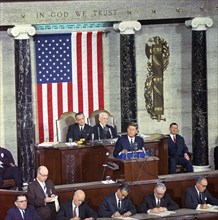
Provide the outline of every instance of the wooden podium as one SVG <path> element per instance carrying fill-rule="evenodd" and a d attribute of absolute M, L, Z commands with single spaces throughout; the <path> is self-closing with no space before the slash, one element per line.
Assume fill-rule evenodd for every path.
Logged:
<path fill-rule="evenodd" d="M 158 163 L 159 159 L 155 157 L 142 158 L 132 159 L 127 160 L 112 158 L 113 157 L 109 158 L 109 162 L 111 161 L 119 166 L 119 169 L 114 170 L 109 167 L 107 168 L 106 175 L 110 176 L 114 180 L 121 180 L 127 182 L 156 179 L 158 178 Z"/>
<path fill-rule="evenodd" d="M 156 179 L 157 175 L 164 175 L 168 174 L 168 137 L 161 136 L 152 140 L 145 141 L 145 148 L 149 150 L 151 154 L 150 155 L 156 156 L 161 160 L 157 161 L 147 161 L 143 159 L 131 160 L 127 161 L 114 159 L 120 165 L 120 170 L 110 174 L 106 174 L 111 171 L 107 168 L 105 171 L 103 166 L 107 161 L 112 159 L 107 157 L 106 153 L 113 155 L 114 145 L 91 145 L 70 147 L 63 143 L 53 146 L 36 146 L 35 151 L 35 164 L 36 168 L 41 165 L 47 166 L 49 170 L 49 178 L 51 178 L 56 185 L 62 184 L 66 184 L 83 182 L 98 181 L 105 177 L 105 175 L 109 175 L 118 180 L 124 174 L 126 181 Z"/>

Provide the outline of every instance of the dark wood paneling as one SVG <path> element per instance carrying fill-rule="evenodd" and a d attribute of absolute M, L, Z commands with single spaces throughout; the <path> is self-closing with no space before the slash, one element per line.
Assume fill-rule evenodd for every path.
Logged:
<path fill-rule="evenodd" d="M 184 194 L 186 189 L 191 186 L 195 183 L 195 179 L 200 175 L 206 175 L 208 179 L 208 188 L 211 193 L 217 198 L 218 192 L 218 171 L 212 171 L 210 172 L 200 173 L 178 174 L 162 176 L 159 176 L 159 179 L 154 180 L 140 181 L 128 182 L 131 187 L 131 191 L 130 196 L 134 204 L 137 206 L 139 205 L 144 195 L 152 193 L 154 187 L 157 182 L 164 182 L 167 187 L 167 191 L 175 201 L 179 204 L 180 208 L 184 208 Z M 103 200 L 106 195 L 117 190 L 118 183 L 106 185 L 99 182 L 91 182 L 89 183 L 83 183 L 64 185 L 56 186 L 57 191 L 59 196 L 60 203 L 72 199 L 73 192 L 78 189 L 83 189 L 86 194 L 86 200 L 93 209 L 97 211 L 99 206 Z M 0 215 L 0 219 L 3 219 L 5 215 L 8 208 L 13 206 L 15 197 L 17 191 L 0 190 L 0 204 L 1 210 Z M 206 217 L 204 218 L 201 219 L 207 219 Z M 208 216 L 208 218 L 212 216 Z"/>

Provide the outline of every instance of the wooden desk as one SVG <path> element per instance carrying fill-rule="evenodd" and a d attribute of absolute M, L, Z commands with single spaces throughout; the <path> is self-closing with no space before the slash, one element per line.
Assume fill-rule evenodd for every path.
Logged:
<path fill-rule="evenodd" d="M 36 147 L 36 167 L 41 166 L 39 165 L 44 165 L 48 168 L 49 172 L 49 178 L 52 179 L 55 185 L 83 182 L 99 181 L 102 179 L 103 169 L 103 165 L 106 160 L 106 155 L 107 149 L 103 146 L 84 146 L 82 147 L 57 147 L 59 148 L 51 147 Z"/>
<path fill-rule="evenodd" d="M 49 178 L 53 180 L 56 185 L 62 184 L 66 184 L 83 182 L 100 181 L 103 175 L 103 165 L 107 160 L 106 156 L 106 152 L 110 152 L 112 154 L 115 145 L 110 145 L 104 146 L 102 145 L 87 146 L 89 145 L 81 147 L 51 147 L 37 146 L 36 149 L 36 163 L 35 161 L 36 168 L 41 165 L 47 166 L 49 170 Z M 158 139 L 145 141 L 145 148 L 150 150 L 152 155 L 156 156 L 160 159 L 158 163 L 158 174 L 160 175 L 168 174 L 168 146 L 167 137 L 161 136 Z M 156 170 L 154 170 L 154 176 L 156 176 Z"/>
<path fill-rule="evenodd" d="M 149 219 L 160 220 L 162 219 L 167 220 L 165 219 L 174 220 L 192 220 L 196 219 L 207 220 L 217 220 L 218 218 L 218 213 L 202 212 L 196 210 L 188 209 L 178 209 L 173 213 L 167 216 L 163 217 L 158 216 L 150 214 L 140 213 L 138 213 L 132 216 L 131 217 L 138 220 L 151 220 Z M 96 218 L 99 220 L 108 220 L 111 218 Z"/>
<path fill-rule="evenodd" d="M 165 182 L 167 189 L 167 193 L 169 193 L 174 201 L 178 203 L 180 208 L 184 208 L 184 198 L 185 192 L 187 188 L 194 185 L 197 177 L 201 175 L 207 176 L 208 182 L 208 189 L 213 196 L 216 196 L 218 192 L 218 171 L 209 171 L 211 172 L 188 173 L 180 174 L 176 174 L 161 176 L 157 179 L 152 180 L 140 181 L 129 182 L 131 189 L 130 197 L 133 203 L 137 208 L 145 195 L 152 193 L 157 182 Z M 96 212 L 99 206 L 102 202 L 105 197 L 109 194 L 116 191 L 119 185 L 118 183 L 110 184 L 104 184 L 99 181 L 99 182 L 80 183 L 64 185 L 55 186 L 58 194 L 60 204 L 68 200 L 72 199 L 73 193 L 75 190 L 80 189 L 84 190 L 86 194 L 86 200 L 92 209 L 93 208 Z M 18 192 L 14 190 L 0 190 L 0 219 L 4 219 L 7 210 L 14 205 L 15 196 Z M 217 219 L 217 215 L 213 218 L 214 213 L 207 213 L 200 215 L 196 218 L 202 219 Z"/>
<path fill-rule="evenodd" d="M 148 160 L 143 158 L 127 160 L 123 160 L 114 158 L 110 158 L 109 161 L 111 161 L 117 164 L 118 164 L 119 168 L 118 170 L 111 170 L 109 167 L 107 170 L 107 175 L 111 176 L 113 180 L 122 179 L 126 182 L 138 181 L 143 180 L 157 179 L 158 177 L 158 160 Z"/>

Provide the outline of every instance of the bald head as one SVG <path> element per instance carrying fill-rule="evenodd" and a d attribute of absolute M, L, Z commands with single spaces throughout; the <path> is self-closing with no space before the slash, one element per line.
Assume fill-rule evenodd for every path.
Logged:
<path fill-rule="evenodd" d="M 43 174 L 47 174 L 48 176 L 48 171 L 47 167 L 43 166 L 40 166 L 39 168 L 38 166 L 37 173 L 41 172 Z"/>
<path fill-rule="evenodd" d="M 48 176 L 48 171 L 47 167 L 43 166 L 39 166 L 41 167 L 38 167 L 37 172 L 37 179 L 42 182 L 45 182 L 47 180 Z"/>
<path fill-rule="evenodd" d="M 85 195 L 84 191 L 80 190 L 76 190 L 78 191 L 75 191 L 73 198 L 73 201 L 76 206 L 78 206 L 82 204 L 83 201 L 84 203 L 85 199 Z"/>

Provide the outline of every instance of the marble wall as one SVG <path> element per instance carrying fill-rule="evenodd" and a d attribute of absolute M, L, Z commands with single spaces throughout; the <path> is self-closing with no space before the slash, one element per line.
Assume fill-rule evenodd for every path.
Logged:
<path fill-rule="evenodd" d="M 136 50 L 136 68 L 137 90 L 137 109 L 139 128 L 140 133 L 148 134 L 151 133 L 162 133 L 167 134 L 170 122 L 176 122 L 179 124 L 180 134 L 183 135 L 191 152 L 192 137 L 191 94 L 191 30 L 186 28 L 184 23 L 174 24 L 165 24 L 143 25 L 141 31 L 137 32 L 135 36 Z M 14 43 L 13 38 L 9 37 L 6 31 L 1 31 L 0 34 L 0 145 L 7 147 L 12 151 L 16 159 L 17 152 L 16 143 L 16 120 L 15 97 L 15 84 Z M 147 59 L 145 55 L 145 46 L 149 38 L 154 36 L 159 36 L 163 38 L 168 42 L 170 49 L 170 61 L 168 67 L 164 73 L 164 115 L 167 121 L 160 121 L 152 120 L 146 110 L 144 96 L 144 85 L 147 73 Z M 115 117 L 115 122 L 119 131 L 121 126 L 120 121 L 120 99 L 120 39 L 119 32 L 116 32 L 112 29 L 103 39 L 104 78 L 105 98 L 105 109 L 109 110 Z M 213 167 L 213 149 L 218 143 L 218 53 L 218 16 L 212 18 L 215 25 L 207 30 L 207 44 L 208 86 L 208 107 L 209 147 L 210 163 Z M 35 78 L 34 77 L 35 70 L 34 59 L 32 59 L 33 87 L 33 94 L 35 95 Z M 31 39 L 31 57 L 34 58 L 34 43 Z M 33 99 L 34 112 L 35 110 L 35 97 L 34 95 Z M 34 121 L 37 121 L 36 115 L 34 115 Z"/>

